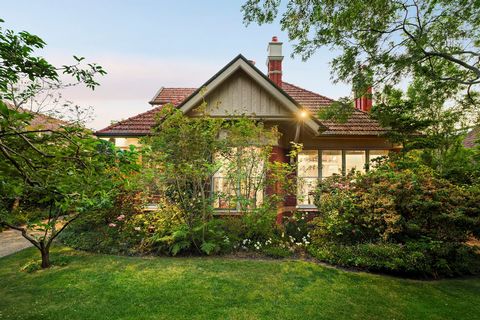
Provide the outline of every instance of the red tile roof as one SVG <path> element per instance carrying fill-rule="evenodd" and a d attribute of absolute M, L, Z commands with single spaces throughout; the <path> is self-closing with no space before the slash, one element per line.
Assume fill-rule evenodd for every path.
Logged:
<path fill-rule="evenodd" d="M 34 116 L 29 123 L 28 129 L 33 130 L 57 130 L 64 126 L 70 124 L 66 121 L 44 114 L 39 111 L 29 110 L 25 108 L 19 107 L 15 107 L 15 105 L 7 101 L 3 100 L 2 102 L 6 104 L 8 109 L 14 109 L 20 112 L 25 113 L 30 113 Z"/>
<path fill-rule="evenodd" d="M 164 104 L 171 103 L 176 106 L 180 104 L 183 100 L 192 94 L 197 88 L 162 88 L 157 92 L 156 96 L 149 102 L 156 107 L 147 111 L 121 121 L 114 123 L 107 127 L 96 132 L 96 135 L 102 136 L 103 135 L 107 136 L 111 135 L 122 136 L 132 136 L 145 135 L 149 134 L 151 129 L 155 124 L 155 116 L 161 109 Z"/>
<path fill-rule="evenodd" d="M 167 103 L 171 103 L 177 105 L 183 101 L 187 97 L 191 95 L 197 88 L 166 88 L 162 87 L 157 93 L 154 98 L 150 102 L 150 104 L 155 105 L 162 105 Z"/>
<path fill-rule="evenodd" d="M 322 135 L 379 135 L 386 132 L 385 128 L 383 128 L 365 112 L 355 109 L 346 123 L 340 123 L 332 121 L 320 120 L 321 124 L 325 127 L 326 130 L 322 132 Z M 335 100 L 319 94 L 299 87 L 283 81 L 282 85 L 282 89 L 298 103 L 309 110 L 313 114 L 317 114 L 320 109 L 324 107 L 328 107 Z"/>
<path fill-rule="evenodd" d="M 156 107 L 148 111 L 124 120 L 118 122 L 96 132 L 97 136 L 136 136 L 149 134 L 152 127 L 155 123 L 155 114 L 159 112 L 164 104 L 171 103 L 177 106 L 194 92 L 197 88 L 164 88 L 162 87 L 154 98 L 149 102 Z M 338 123 L 331 121 L 319 120 L 326 130 L 321 133 L 324 135 L 379 135 L 385 133 L 385 129 L 381 127 L 375 120 L 371 119 L 367 113 L 357 110 L 356 109 L 346 123 Z M 307 90 L 286 82 L 282 82 L 282 90 L 301 106 L 306 108 L 315 114 L 322 108 L 330 105 L 334 100 L 311 91 Z"/>
<path fill-rule="evenodd" d="M 282 82 L 282 89 L 300 105 L 309 109 L 312 113 L 316 113 L 320 108 L 329 106 L 334 100 L 311 91 L 307 90 L 286 82 Z"/>

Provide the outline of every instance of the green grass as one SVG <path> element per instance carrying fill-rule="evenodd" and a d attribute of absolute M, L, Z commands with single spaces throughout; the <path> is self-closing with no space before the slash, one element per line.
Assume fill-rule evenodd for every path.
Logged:
<path fill-rule="evenodd" d="M 67 257 L 68 262 L 66 266 L 31 273 L 19 272 L 20 267 L 33 258 L 38 258 L 35 249 L 28 249 L 11 256 L 0 259 L 0 319 L 457 319 L 480 319 L 480 278 L 433 281 L 406 280 L 385 276 L 342 271 L 303 261 L 264 261 L 217 258 L 142 258 L 87 254 L 64 248 L 54 250 L 53 259 L 61 254 Z"/>

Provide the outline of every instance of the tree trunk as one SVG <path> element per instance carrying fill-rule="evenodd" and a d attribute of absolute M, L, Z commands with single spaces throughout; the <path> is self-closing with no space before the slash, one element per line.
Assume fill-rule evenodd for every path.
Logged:
<path fill-rule="evenodd" d="M 43 269 L 48 268 L 49 268 L 51 264 L 50 263 L 49 250 L 48 246 L 47 248 L 43 248 L 39 251 L 41 251 L 41 255 L 42 259 L 41 266 Z"/>

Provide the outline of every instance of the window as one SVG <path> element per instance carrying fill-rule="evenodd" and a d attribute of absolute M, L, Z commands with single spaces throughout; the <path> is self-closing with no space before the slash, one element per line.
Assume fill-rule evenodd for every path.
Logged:
<path fill-rule="evenodd" d="M 219 170 L 214 174 L 212 184 L 212 190 L 215 195 L 214 209 L 241 210 L 244 202 L 250 207 L 257 206 L 263 202 L 263 188 L 265 172 L 264 160 L 259 148 L 251 147 L 239 149 L 233 148 L 226 156 L 217 156 L 216 159 L 220 165 Z"/>
<path fill-rule="evenodd" d="M 321 179 L 329 177 L 335 174 L 344 174 L 349 172 L 354 169 L 362 173 L 367 170 L 367 163 L 375 159 L 388 155 L 389 150 L 371 150 L 369 151 L 363 150 L 305 150 L 298 154 L 298 169 L 297 204 L 300 206 L 309 206 L 313 205 L 313 193 L 320 178 Z"/>
<path fill-rule="evenodd" d="M 335 174 L 342 174 L 343 161 L 342 160 L 342 150 L 321 150 L 322 160 L 322 178 L 329 177 Z"/>
<path fill-rule="evenodd" d="M 345 151 L 345 172 L 348 173 L 354 169 L 356 170 L 354 171 L 362 172 L 362 173 L 366 171 L 366 152 L 363 150 L 357 150 L 353 151 L 347 150 L 349 151 Z"/>
<path fill-rule="evenodd" d="M 298 171 L 297 175 L 299 179 L 298 178 L 297 193 L 297 203 L 300 205 L 313 205 L 313 192 L 318 182 L 319 176 L 319 159 L 317 150 L 307 150 L 301 151 L 298 155 Z"/>

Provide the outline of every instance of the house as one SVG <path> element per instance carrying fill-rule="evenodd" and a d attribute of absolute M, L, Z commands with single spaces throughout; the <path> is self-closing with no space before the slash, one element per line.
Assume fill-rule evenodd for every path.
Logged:
<path fill-rule="evenodd" d="M 283 80 L 288 73 L 282 69 L 282 44 L 276 36 L 268 43 L 267 74 L 262 73 L 253 63 L 240 54 L 198 88 L 160 88 L 150 102 L 152 109 L 146 112 L 116 123 L 96 132 L 98 137 L 112 141 L 120 148 L 127 148 L 130 144 L 138 145 L 138 138 L 149 134 L 152 127 L 155 123 L 155 115 L 166 103 L 171 103 L 188 115 L 195 116 L 195 110 L 205 98 L 208 106 L 207 111 L 212 117 L 229 117 L 246 114 L 264 122 L 265 126 L 277 126 L 282 136 L 273 149 L 271 160 L 289 162 L 287 155 L 292 141 L 303 144 L 303 150 L 298 156 L 298 175 L 304 183 L 298 186 L 297 197 L 289 197 L 279 209 L 280 213 L 294 209 L 307 210 L 315 210 L 311 193 L 318 180 L 335 174 L 344 173 L 354 168 L 361 171 L 366 170 L 366 165 L 373 159 L 388 154 L 394 147 L 384 136 L 386 129 L 381 127 L 376 121 L 370 118 L 369 113 L 372 103 L 370 96 L 356 99 L 354 112 L 346 123 L 320 120 L 317 116 L 319 110 L 330 105 L 334 100 L 325 96 L 305 89 Z M 214 184 L 214 189 L 221 187 Z"/>

